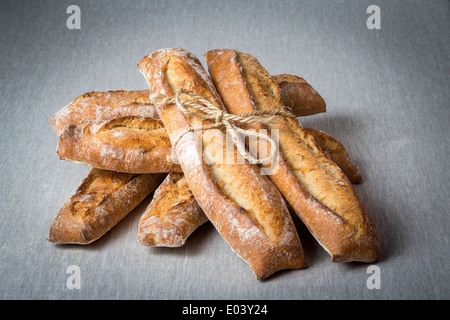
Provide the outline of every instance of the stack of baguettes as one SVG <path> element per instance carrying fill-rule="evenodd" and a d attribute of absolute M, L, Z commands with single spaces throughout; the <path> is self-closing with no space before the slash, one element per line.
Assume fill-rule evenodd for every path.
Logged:
<path fill-rule="evenodd" d="M 235 115 L 260 110 L 283 110 L 285 105 L 298 117 L 326 111 L 325 103 L 319 94 L 302 78 L 290 75 L 271 76 L 253 56 L 233 50 L 213 50 L 205 53 L 209 74 L 193 54 L 181 48 L 170 48 L 152 52 L 139 62 L 138 67 L 148 82 L 149 90 L 131 91 L 92 92 L 80 96 L 53 116 L 51 122 L 59 136 L 57 152 L 60 158 L 89 165 L 93 167 L 74 195 L 66 202 L 51 225 L 48 240 L 55 243 L 88 244 L 100 238 L 154 191 L 153 198 L 139 221 L 138 240 L 141 245 L 180 247 L 195 229 L 209 220 L 237 255 L 249 264 L 259 281 L 282 269 L 298 269 L 306 267 L 302 246 L 286 202 L 335 262 L 376 262 L 378 251 L 378 235 L 373 221 L 352 185 L 362 181 L 360 173 L 342 144 L 331 136 L 317 129 L 304 129 L 295 118 L 279 116 L 270 125 L 256 124 L 248 125 L 247 129 L 278 131 L 278 151 L 275 170 L 267 171 L 268 166 L 252 164 L 242 158 L 236 147 L 229 142 L 223 130 L 184 131 L 197 121 L 196 116 L 183 113 L 173 102 L 151 105 L 149 94 L 158 93 L 172 98 L 179 90 L 186 89 L 206 99 L 216 107 Z M 219 150 L 232 150 L 234 161 L 224 161 Z M 173 151 L 177 161 L 171 160 Z M 180 131 L 187 132 L 179 138 Z M 173 150 L 172 142 L 177 141 Z"/>

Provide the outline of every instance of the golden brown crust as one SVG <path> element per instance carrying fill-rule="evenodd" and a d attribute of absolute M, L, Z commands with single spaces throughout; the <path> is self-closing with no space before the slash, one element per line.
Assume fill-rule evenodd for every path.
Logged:
<path fill-rule="evenodd" d="M 127 116 L 136 116 L 149 117 L 155 119 L 159 118 L 156 110 L 149 100 L 149 90 L 135 90 L 131 91 L 119 90 L 114 91 L 100 92 L 88 92 L 78 97 L 66 106 L 53 115 L 50 123 L 59 135 L 64 127 L 69 124 L 73 124 L 81 121 L 100 120 L 111 120 L 118 117 Z M 293 75 L 283 74 L 273 76 L 273 79 L 280 85 L 282 100 L 285 96 L 285 102 L 292 110 L 296 115 L 301 116 L 321 112 L 325 112 L 324 103 L 319 103 L 322 98 L 304 79 Z"/>
<path fill-rule="evenodd" d="M 298 116 L 306 116 L 324 112 L 326 112 L 326 103 L 319 93 L 303 78 L 294 75 L 286 74 L 277 75 L 271 77 L 278 85 L 281 91 L 281 104 L 289 108 L 292 112 Z"/>
<path fill-rule="evenodd" d="M 60 135 L 57 152 L 61 159 L 77 162 L 103 169 L 129 173 L 147 173 L 180 172 L 181 168 L 173 162 L 170 155 L 171 151 L 171 144 L 161 121 L 146 117 L 132 116 L 125 116 L 106 121 L 85 121 L 65 126 Z"/>
<path fill-rule="evenodd" d="M 318 129 L 309 128 L 305 128 L 306 131 L 312 135 L 317 143 L 328 157 L 339 166 L 339 167 L 353 184 L 357 184 L 362 183 L 362 177 L 359 169 L 355 163 L 351 159 L 348 152 L 344 146 L 337 139 L 326 133 Z"/>
<path fill-rule="evenodd" d="M 165 174 L 150 174 L 138 175 L 115 172 L 93 168 L 80 185 L 75 193 L 63 206 L 51 225 L 49 235 L 47 240 L 54 243 L 61 244 L 88 244 L 98 239 L 114 226 L 130 212 L 153 191 L 164 178 Z"/>
<path fill-rule="evenodd" d="M 124 116 L 139 116 L 157 119 L 157 113 L 153 105 L 149 103 L 148 94 L 148 90 L 131 91 L 119 90 L 114 91 L 102 92 L 92 92 L 86 93 L 76 98 L 76 99 L 53 115 L 50 123 L 59 135 L 64 127 L 69 124 L 73 124 L 81 121 L 96 120 L 110 120 Z"/>
<path fill-rule="evenodd" d="M 139 222 L 138 240 L 141 245 L 150 246 L 157 246 L 178 247 L 184 245 L 188 237 L 200 226 L 209 220 L 202 210 L 197 204 L 195 199 L 189 188 L 186 177 L 181 173 L 169 173 L 165 179 L 155 192 L 152 200 L 142 216 Z"/>
<path fill-rule="evenodd" d="M 192 132 L 186 133 L 178 142 L 175 148 L 175 152 L 191 189 L 199 205 L 222 236 L 235 252 L 251 266 L 258 279 L 264 279 L 280 269 L 305 267 L 302 247 L 286 205 L 279 192 L 267 178 L 261 175 L 258 167 L 244 163 L 238 164 L 219 163 L 212 153 L 207 152 L 208 166 L 202 157 L 205 150 L 225 148 L 227 142 L 220 130 L 208 130 L 200 137 Z M 207 74 L 196 57 L 183 49 L 175 48 L 155 51 L 142 59 L 138 65 L 148 82 L 151 92 L 157 92 L 171 97 L 180 89 L 191 90 L 207 99 L 217 107 L 223 109 L 222 103 Z M 159 114 L 171 139 L 175 138 L 178 133 L 192 125 L 193 119 L 184 115 L 174 104 L 156 105 Z M 236 153 L 236 148 L 232 145 L 231 149 Z"/>
<path fill-rule="evenodd" d="M 378 248 L 378 237 L 374 223 L 350 182 L 337 165 L 328 158 L 316 143 L 312 135 L 305 131 L 295 119 L 278 117 L 276 123 L 269 128 L 278 130 L 280 155 L 278 159 L 278 168 L 270 177 L 274 183 L 317 240 L 332 255 L 332 262 L 359 261 L 371 262 L 376 260 Z M 229 111 L 236 114 L 262 110 L 283 109 L 280 100 L 280 90 L 267 72 L 254 57 L 232 50 L 213 50 L 205 54 L 211 76 L 216 87 Z M 256 130 L 263 126 L 255 126 Z"/>
<path fill-rule="evenodd" d="M 68 138 L 81 135 L 74 133 L 83 131 L 85 126 L 91 126 L 98 127 L 103 124 L 108 128 L 114 127 L 116 122 L 121 120 L 109 119 L 112 121 L 97 121 L 108 118 L 108 116 L 98 114 L 98 117 L 93 116 L 93 121 L 87 121 L 73 122 L 68 118 L 69 127 L 64 131 L 64 128 L 61 133 L 64 133 L 59 149 L 60 156 L 65 160 L 78 162 L 108 170 L 132 173 L 167 172 L 181 172 L 181 168 L 170 161 L 162 161 L 159 159 L 170 159 L 171 153 L 171 148 L 166 148 L 170 142 L 166 131 L 158 130 L 150 130 L 146 132 L 148 141 L 143 141 L 136 144 L 140 140 L 128 141 L 130 145 L 134 144 L 134 149 L 139 147 L 148 158 L 147 163 L 151 163 L 155 165 L 149 167 L 143 162 L 136 163 L 125 157 L 121 158 L 115 157 L 113 161 L 111 158 L 115 153 L 113 149 L 119 149 L 119 141 L 115 135 L 119 135 L 119 130 L 113 131 L 114 135 L 109 137 L 109 145 L 110 152 L 103 156 L 101 163 L 99 163 L 99 157 L 88 156 L 88 150 L 91 154 L 96 151 L 92 149 L 91 144 L 95 145 L 99 143 L 93 139 L 76 139 Z M 358 168 L 350 158 L 344 146 L 337 140 L 325 132 L 315 129 L 310 128 L 305 129 L 314 136 L 317 142 L 323 150 L 344 172 L 352 183 L 362 183 L 362 178 Z M 128 138 L 137 132 L 134 127 L 121 126 L 120 131 L 126 130 L 130 132 L 122 132 L 121 135 Z M 163 126 L 162 122 L 158 120 L 149 119 L 141 122 L 147 122 L 147 126 L 151 124 L 154 127 L 159 128 Z M 157 142 L 162 141 L 160 146 L 167 146 L 162 148 L 158 148 L 158 152 L 151 152 Z M 135 112 L 131 109 L 127 111 L 122 110 L 123 116 L 132 116 Z M 81 148 L 86 151 L 80 152 Z M 104 145 L 105 141 L 101 143 Z"/>
<path fill-rule="evenodd" d="M 188 186 L 185 176 L 181 173 L 170 173 L 155 192 L 152 201 L 141 218 L 139 226 L 139 241 L 142 245 L 153 246 L 162 246 L 175 247 L 182 246 L 190 235 L 200 226 L 207 221 L 207 217 L 198 205 Z M 318 129 L 306 128 L 307 132 L 313 135 L 316 141 L 331 160 L 333 160 L 343 171 L 352 183 L 361 183 L 362 179 L 358 168 L 353 162 L 343 145 L 336 139 L 330 135 Z"/>

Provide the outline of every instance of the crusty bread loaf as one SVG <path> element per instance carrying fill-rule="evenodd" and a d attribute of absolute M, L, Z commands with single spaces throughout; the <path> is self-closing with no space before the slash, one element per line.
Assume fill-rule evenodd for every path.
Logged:
<path fill-rule="evenodd" d="M 105 142 L 100 142 L 91 135 L 87 133 L 87 138 L 82 139 L 82 132 L 87 132 L 86 127 L 94 128 L 98 128 L 108 121 L 93 120 L 70 123 L 61 133 L 60 143 L 58 150 L 60 157 L 65 160 L 73 161 L 108 170 L 131 173 L 179 172 L 181 172 L 180 166 L 171 162 L 171 147 L 166 146 L 171 143 L 165 130 L 149 130 L 145 132 L 138 131 L 132 126 L 123 126 L 119 129 L 113 128 L 121 131 L 120 136 L 125 137 L 129 137 L 138 132 L 142 137 L 146 136 L 144 142 L 139 145 L 139 152 L 144 155 L 146 160 L 142 161 L 135 157 L 116 157 L 122 153 L 120 143 L 127 142 L 114 139 L 109 139 L 109 146 L 105 147 Z M 307 128 L 306 130 L 313 135 L 317 142 L 330 159 L 334 161 L 344 172 L 352 183 L 362 183 L 362 178 L 359 169 L 353 162 L 345 148 L 338 140 L 326 133 L 317 129 Z M 156 127 L 163 126 L 162 122 L 159 120 L 148 119 L 143 122 L 154 123 Z M 99 148 L 109 148 L 110 152 L 104 152 L 100 157 L 95 155 Z M 155 145 L 162 141 L 157 147 L 158 152 L 154 151 Z M 119 135 L 118 131 L 112 131 L 113 135 Z M 161 159 L 170 159 L 166 161 L 161 161 Z"/>
<path fill-rule="evenodd" d="M 188 237 L 200 226 L 209 220 L 198 205 L 188 185 L 187 180 L 183 173 L 169 173 L 165 179 L 155 191 L 151 202 L 140 219 L 139 223 L 138 240 L 141 245 L 150 246 L 155 246 L 178 247 L 184 245 Z"/>
<path fill-rule="evenodd" d="M 182 169 L 170 158 L 171 144 L 163 125 L 161 121 L 146 117 L 134 116 L 125 116 L 106 121 L 83 121 L 65 126 L 60 135 L 57 152 L 60 158 L 89 165 L 98 168 L 128 173 L 147 173 L 178 172 Z"/>
<path fill-rule="evenodd" d="M 165 174 L 150 174 L 138 175 L 115 172 L 93 168 L 78 188 L 74 195 L 65 203 L 51 225 L 49 235 L 47 240 L 54 243 L 61 244 L 88 244 L 98 239 L 114 226 L 129 213 L 153 191 L 165 177 Z"/>
<path fill-rule="evenodd" d="M 228 147 L 239 158 L 235 146 L 230 146 L 222 131 L 216 129 L 205 131 L 201 136 L 196 132 L 189 132 L 183 135 L 174 148 L 175 153 L 186 177 L 190 188 L 200 206 L 218 231 L 235 252 L 250 265 L 259 280 L 264 279 L 280 269 L 305 267 L 303 252 L 298 235 L 285 203 L 281 195 L 268 178 L 260 174 L 260 170 L 257 166 L 244 163 L 228 163 L 216 158 L 215 150 L 223 150 Z M 151 93 L 160 93 L 172 98 L 179 89 L 188 89 L 207 99 L 218 108 L 223 109 L 223 105 L 209 77 L 197 58 L 191 52 L 178 48 L 157 50 L 144 57 L 137 65 L 147 80 Z M 172 141 L 183 131 L 192 126 L 195 118 L 184 114 L 172 103 L 156 105 L 159 114 Z"/>
<path fill-rule="evenodd" d="M 335 262 L 359 261 L 372 262 L 377 259 L 378 247 L 378 235 L 374 224 L 363 203 L 347 178 L 334 162 L 329 159 L 317 144 L 312 135 L 303 129 L 297 120 L 292 118 L 277 116 L 275 123 L 269 126 L 270 130 L 278 129 L 280 155 L 277 169 L 270 177 L 294 210 L 321 245 L 328 251 Z M 212 50 L 205 54 L 211 77 L 227 109 L 232 113 L 238 114 L 261 110 L 283 109 L 280 100 L 280 89 L 267 72 L 254 57 L 234 50 Z M 256 130 L 264 127 L 261 125 L 253 125 Z"/>
<path fill-rule="evenodd" d="M 208 220 L 202 209 L 198 205 L 192 193 L 189 188 L 186 178 L 183 173 L 169 173 L 167 177 L 155 192 L 152 201 L 142 216 L 139 223 L 139 241 L 142 245 L 175 247 L 182 246 L 190 235 L 200 226 Z M 361 183 L 361 178 L 358 168 L 350 158 L 347 151 L 339 141 L 330 135 L 320 130 L 308 128 L 304 129 L 312 134 L 320 146 L 324 151 L 344 172 L 352 183 Z"/>
<path fill-rule="evenodd" d="M 348 152 L 341 142 L 329 134 L 322 131 L 318 129 L 310 128 L 305 128 L 306 131 L 313 136 L 315 140 L 320 147 L 329 158 L 338 165 L 338 166 L 344 173 L 352 183 L 357 184 L 362 183 L 362 177 L 359 169 L 355 163 L 351 159 Z"/>
<path fill-rule="evenodd" d="M 149 103 L 148 96 L 148 90 L 128 91 L 120 90 L 115 91 L 101 92 L 92 92 L 86 93 L 78 97 L 73 101 L 53 115 L 50 123 L 59 135 L 64 127 L 69 124 L 73 124 L 81 121 L 96 120 L 111 120 L 119 117 L 132 115 L 152 118 L 157 119 L 158 115 L 153 105 Z"/>
<path fill-rule="evenodd" d="M 81 121 L 96 120 L 110 120 L 124 116 L 136 116 L 149 117 L 157 120 L 159 117 L 155 108 L 149 101 L 149 90 L 136 90 L 132 91 L 116 90 L 117 91 L 97 92 L 88 92 L 78 97 L 66 106 L 54 114 L 50 123 L 59 135 L 64 127 L 69 124 L 73 124 Z M 285 98 L 282 102 L 286 104 L 296 115 L 300 116 L 312 114 L 320 112 L 325 112 L 325 103 L 318 93 L 302 78 L 293 75 L 285 74 L 272 76 L 279 85 L 281 90 L 281 95 Z"/>
<path fill-rule="evenodd" d="M 326 103 L 319 93 L 303 78 L 294 75 L 286 74 L 282 74 L 280 75 L 272 76 L 272 78 L 278 85 L 280 89 L 280 100 L 281 104 L 289 108 L 292 112 L 298 116 L 306 116 L 324 112 L 326 112 Z"/>

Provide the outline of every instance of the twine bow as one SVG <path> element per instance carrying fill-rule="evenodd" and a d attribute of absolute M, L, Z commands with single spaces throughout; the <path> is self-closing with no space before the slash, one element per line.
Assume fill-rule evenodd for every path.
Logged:
<path fill-rule="evenodd" d="M 187 115 L 191 115 L 206 120 L 214 120 L 213 124 L 198 126 L 200 127 L 189 127 L 178 134 L 172 143 L 172 158 L 174 158 L 174 153 L 175 147 L 182 136 L 191 131 L 204 130 L 216 128 L 220 129 L 225 128 L 227 133 L 231 138 L 239 153 L 242 156 L 251 163 L 258 164 L 268 164 L 274 157 L 277 150 L 277 146 L 274 140 L 267 134 L 256 132 L 255 130 L 241 129 L 238 125 L 259 123 L 264 124 L 271 124 L 276 115 L 286 116 L 296 118 L 294 114 L 285 110 L 261 110 L 237 115 L 228 113 L 223 110 L 218 108 L 208 100 L 200 96 L 189 90 L 184 89 L 180 89 L 176 94 L 174 98 L 158 93 L 154 93 L 150 95 L 150 102 L 154 104 L 166 104 L 175 103 L 179 110 Z M 239 138 L 239 134 L 243 134 L 246 136 L 253 136 L 265 140 L 270 143 L 270 155 L 264 158 L 258 159 L 252 156 L 247 150 L 243 141 Z M 182 99 L 181 94 L 186 95 L 192 99 Z"/>

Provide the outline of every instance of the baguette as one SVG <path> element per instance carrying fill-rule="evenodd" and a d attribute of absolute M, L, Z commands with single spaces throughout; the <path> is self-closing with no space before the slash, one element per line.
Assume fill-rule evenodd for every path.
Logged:
<path fill-rule="evenodd" d="M 156 171 L 165 172 L 181 172 L 181 168 L 170 160 L 163 161 L 159 159 L 170 159 L 171 149 L 166 147 L 170 142 L 154 106 L 149 102 L 149 90 L 133 91 L 121 91 L 97 92 L 90 92 L 79 97 L 66 107 L 62 109 L 52 117 L 51 123 L 59 134 L 63 136 L 58 147 L 58 153 L 62 159 L 78 162 L 107 170 L 134 173 L 151 173 Z M 123 145 L 119 147 L 119 140 L 109 138 L 109 146 L 105 147 L 105 142 L 96 141 L 96 135 L 87 135 L 90 137 L 81 138 L 83 132 L 88 132 L 87 127 L 99 128 L 106 123 L 117 123 L 119 117 L 134 116 L 135 121 L 147 122 L 150 127 L 158 128 L 158 130 L 150 130 L 146 132 L 137 131 L 132 125 L 129 133 L 127 125 L 116 128 L 108 134 L 117 135 L 119 130 L 123 132 L 119 135 L 128 137 L 133 133 L 139 133 L 143 141 L 147 140 L 155 143 L 149 144 L 142 143 L 139 147 L 140 152 L 146 155 L 148 164 L 142 163 L 134 157 L 120 158 L 113 156 L 122 152 Z M 342 144 L 334 138 L 325 133 L 315 129 L 306 129 L 313 135 L 324 150 L 342 169 L 353 183 L 361 183 L 361 177 L 358 169 L 349 157 L 347 152 Z M 92 154 L 97 153 L 92 144 L 98 145 L 102 148 L 108 148 L 112 151 L 103 153 L 101 158 Z M 158 144 L 158 152 L 151 151 Z M 150 119 L 142 120 L 142 116 Z M 117 153 L 112 150 L 117 149 Z"/>
<path fill-rule="evenodd" d="M 139 222 L 138 240 L 141 245 L 148 246 L 155 246 L 178 247 L 184 245 L 188 237 L 200 226 L 209 220 L 197 204 L 192 193 L 189 188 L 186 177 L 181 173 L 169 173 L 165 179 L 155 192 L 152 200 L 142 216 Z"/>
<path fill-rule="evenodd" d="M 106 121 L 83 121 L 65 126 L 59 138 L 57 152 L 60 159 L 83 163 L 97 168 L 128 173 L 149 173 L 178 172 L 182 169 L 170 158 L 171 144 L 163 125 L 161 121 L 150 118 L 137 116 L 125 116 Z"/>
<path fill-rule="evenodd" d="M 57 244 L 75 244 L 86 245 L 98 239 L 114 226 L 129 213 L 155 189 L 164 178 L 166 174 L 152 174 L 136 175 L 109 171 L 93 168 L 82 182 L 73 196 L 67 200 L 52 223 L 47 240 Z"/>
<path fill-rule="evenodd" d="M 88 92 L 78 97 L 66 106 L 53 115 L 50 122 L 58 135 L 66 125 L 89 120 L 111 120 L 118 117 L 127 116 L 136 116 L 149 117 L 157 120 L 159 117 L 155 108 L 150 102 L 149 97 L 149 90 L 137 90 L 133 91 L 117 90 L 116 91 L 98 92 Z M 320 112 L 325 112 L 325 103 L 319 94 L 302 78 L 293 75 L 283 74 L 273 76 L 273 79 L 279 84 L 281 91 L 284 103 L 291 108 L 293 112 L 299 116 L 303 116 Z"/>
<path fill-rule="evenodd" d="M 117 90 L 118 91 L 98 92 L 92 92 L 86 93 L 80 96 L 52 116 L 50 123 L 54 128 L 57 134 L 60 134 L 66 125 L 89 120 L 111 120 L 120 117 L 129 115 L 147 117 L 157 119 L 158 117 L 156 110 L 152 104 L 148 101 L 148 90 L 131 91 Z"/>
<path fill-rule="evenodd" d="M 274 124 L 267 127 L 271 130 L 276 129 L 279 135 L 279 155 L 277 169 L 270 178 L 312 234 L 331 256 L 332 262 L 344 262 L 353 261 L 372 262 L 377 259 L 378 249 L 378 235 L 371 217 L 348 179 L 334 162 L 329 159 L 317 144 L 312 135 L 302 128 L 297 120 L 289 117 L 277 116 Z M 228 110 L 232 113 L 238 114 L 260 110 L 275 110 L 283 108 L 280 102 L 280 89 L 254 57 L 234 50 L 212 50 L 205 54 L 211 77 Z M 256 129 L 266 128 L 262 125 L 251 125 Z"/>
<path fill-rule="evenodd" d="M 157 246 L 178 247 L 184 245 L 187 239 L 194 231 L 208 220 L 208 219 L 202 210 L 198 205 L 188 186 L 186 178 L 183 173 L 169 173 L 164 181 L 155 192 L 152 201 L 140 219 L 138 237 L 141 245 L 150 246 Z M 332 136 L 318 129 L 304 128 L 307 132 L 313 135 L 320 146 L 324 151 L 343 171 L 349 178 L 352 183 L 361 183 L 362 179 L 358 168 L 351 159 L 343 145 Z"/>
<path fill-rule="evenodd" d="M 119 140 L 110 139 L 110 143 L 105 147 L 106 144 L 95 139 L 95 134 L 86 133 L 89 138 L 82 139 L 81 136 L 86 136 L 81 132 L 88 132 L 87 127 L 92 128 L 98 128 L 108 122 L 94 120 L 76 123 L 68 125 L 62 132 L 58 148 L 58 153 L 61 159 L 77 162 L 107 170 L 129 173 L 182 172 L 181 167 L 171 161 L 171 146 L 167 147 L 170 141 L 166 131 L 154 130 L 150 130 L 141 134 L 146 136 L 146 141 L 153 142 L 150 144 L 144 142 L 139 145 L 140 152 L 144 155 L 146 160 L 141 162 L 135 157 L 116 157 L 116 153 L 112 150 L 117 149 L 120 155 L 122 148 L 119 144 Z M 347 176 L 352 183 L 362 183 L 362 177 L 359 169 L 350 157 L 346 149 L 337 139 L 326 133 L 320 130 L 311 128 L 304 128 L 307 132 L 314 136 L 315 140 L 329 158 L 337 164 Z M 103 152 L 100 157 L 96 155 L 98 148 L 103 149 L 109 148 L 112 152 Z M 158 152 L 154 152 L 155 145 L 157 145 Z M 160 125 L 164 125 L 159 120 L 155 120 Z M 128 130 L 127 127 L 121 127 L 121 130 Z M 147 122 L 153 122 L 154 120 L 148 119 Z M 158 144 L 158 140 L 163 142 Z M 134 127 L 129 130 L 133 131 Z M 132 134 L 127 132 L 126 135 Z"/>
<path fill-rule="evenodd" d="M 77 162 L 107 170 L 130 173 L 180 172 L 182 168 L 171 160 L 171 150 L 169 138 L 165 130 L 150 130 L 146 132 L 135 131 L 135 127 L 130 127 L 130 133 L 125 125 L 119 128 L 123 132 L 122 136 L 130 136 L 134 132 L 140 132 L 144 142 L 139 145 L 139 152 L 145 156 L 143 161 L 135 157 L 117 157 L 116 155 L 122 153 L 123 147 L 118 145 L 125 142 L 110 138 L 108 146 L 104 141 L 100 142 L 95 134 L 91 134 L 92 130 L 87 128 L 98 128 L 107 123 L 113 123 L 120 120 L 102 121 L 95 120 L 70 123 L 67 127 L 62 129 L 58 149 L 58 153 L 61 159 Z M 306 128 L 309 133 L 313 135 L 317 142 L 327 155 L 332 160 L 342 169 L 352 183 L 362 183 L 362 178 L 359 169 L 351 159 L 344 146 L 337 139 L 318 129 Z M 163 126 L 161 120 L 145 119 L 144 122 L 155 123 L 156 127 Z M 104 152 L 98 157 L 98 149 L 103 150 L 108 148 L 111 152 Z M 113 130 L 113 136 L 119 134 Z M 158 151 L 154 150 L 156 144 Z M 119 121 L 126 122 L 123 118 Z M 137 120 L 137 117 L 130 116 Z M 150 144 L 144 141 L 152 142 Z"/>
<path fill-rule="evenodd" d="M 281 93 L 280 101 L 282 105 L 288 107 L 292 112 L 298 116 L 306 116 L 324 112 L 326 112 L 326 103 L 318 92 L 304 79 L 295 75 L 285 74 L 273 76 L 271 77 L 278 85 L 280 89 L 280 95 Z"/>
<path fill-rule="evenodd" d="M 326 133 L 318 129 L 308 128 L 304 128 L 308 133 L 312 135 L 317 143 L 326 155 L 334 162 L 335 162 L 347 177 L 353 184 L 358 184 L 362 183 L 362 177 L 359 169 L 355 163 L 351 159 L 348 152 L 344 146 L 337 139 Z"/>
<path fill-rule="evenodd" d="M 245 163 L 227 163 L 215 157 L 214 150 L 222 151 L 227 147 L 234 151 L 234 156 L 240 159 L 235 146 L 229 146 L 222 131 L 216 129 L 204 131 L 200 137 L 196 132 L 189 132 L 183 135 L 175 146 L 175 153 L 186 177 L 190 188 L 198 203 L 214 226 L 236 254 L 249 264 L 259 281 L 282 269 L 296 269 L 305 267 L 303 252 L 299 238 L 285 202 L 279 192 L 266 176 L 261 175 L 258 166 Z M 207 99 L 219 109 L 225 109 L 209 77 L 197 58 L 191 53 L 180 48 L 158 50 L 146 56 L 137 64 L 148 83 L 150 92 L 163 94 L 171 98 L 179 89 L 188 89 Z M 156 104 L 157 111 L 172 141 L 183 131 L 192 126 L 195 120 L 195 116 L 187 116 L 172 103 Z"/>

